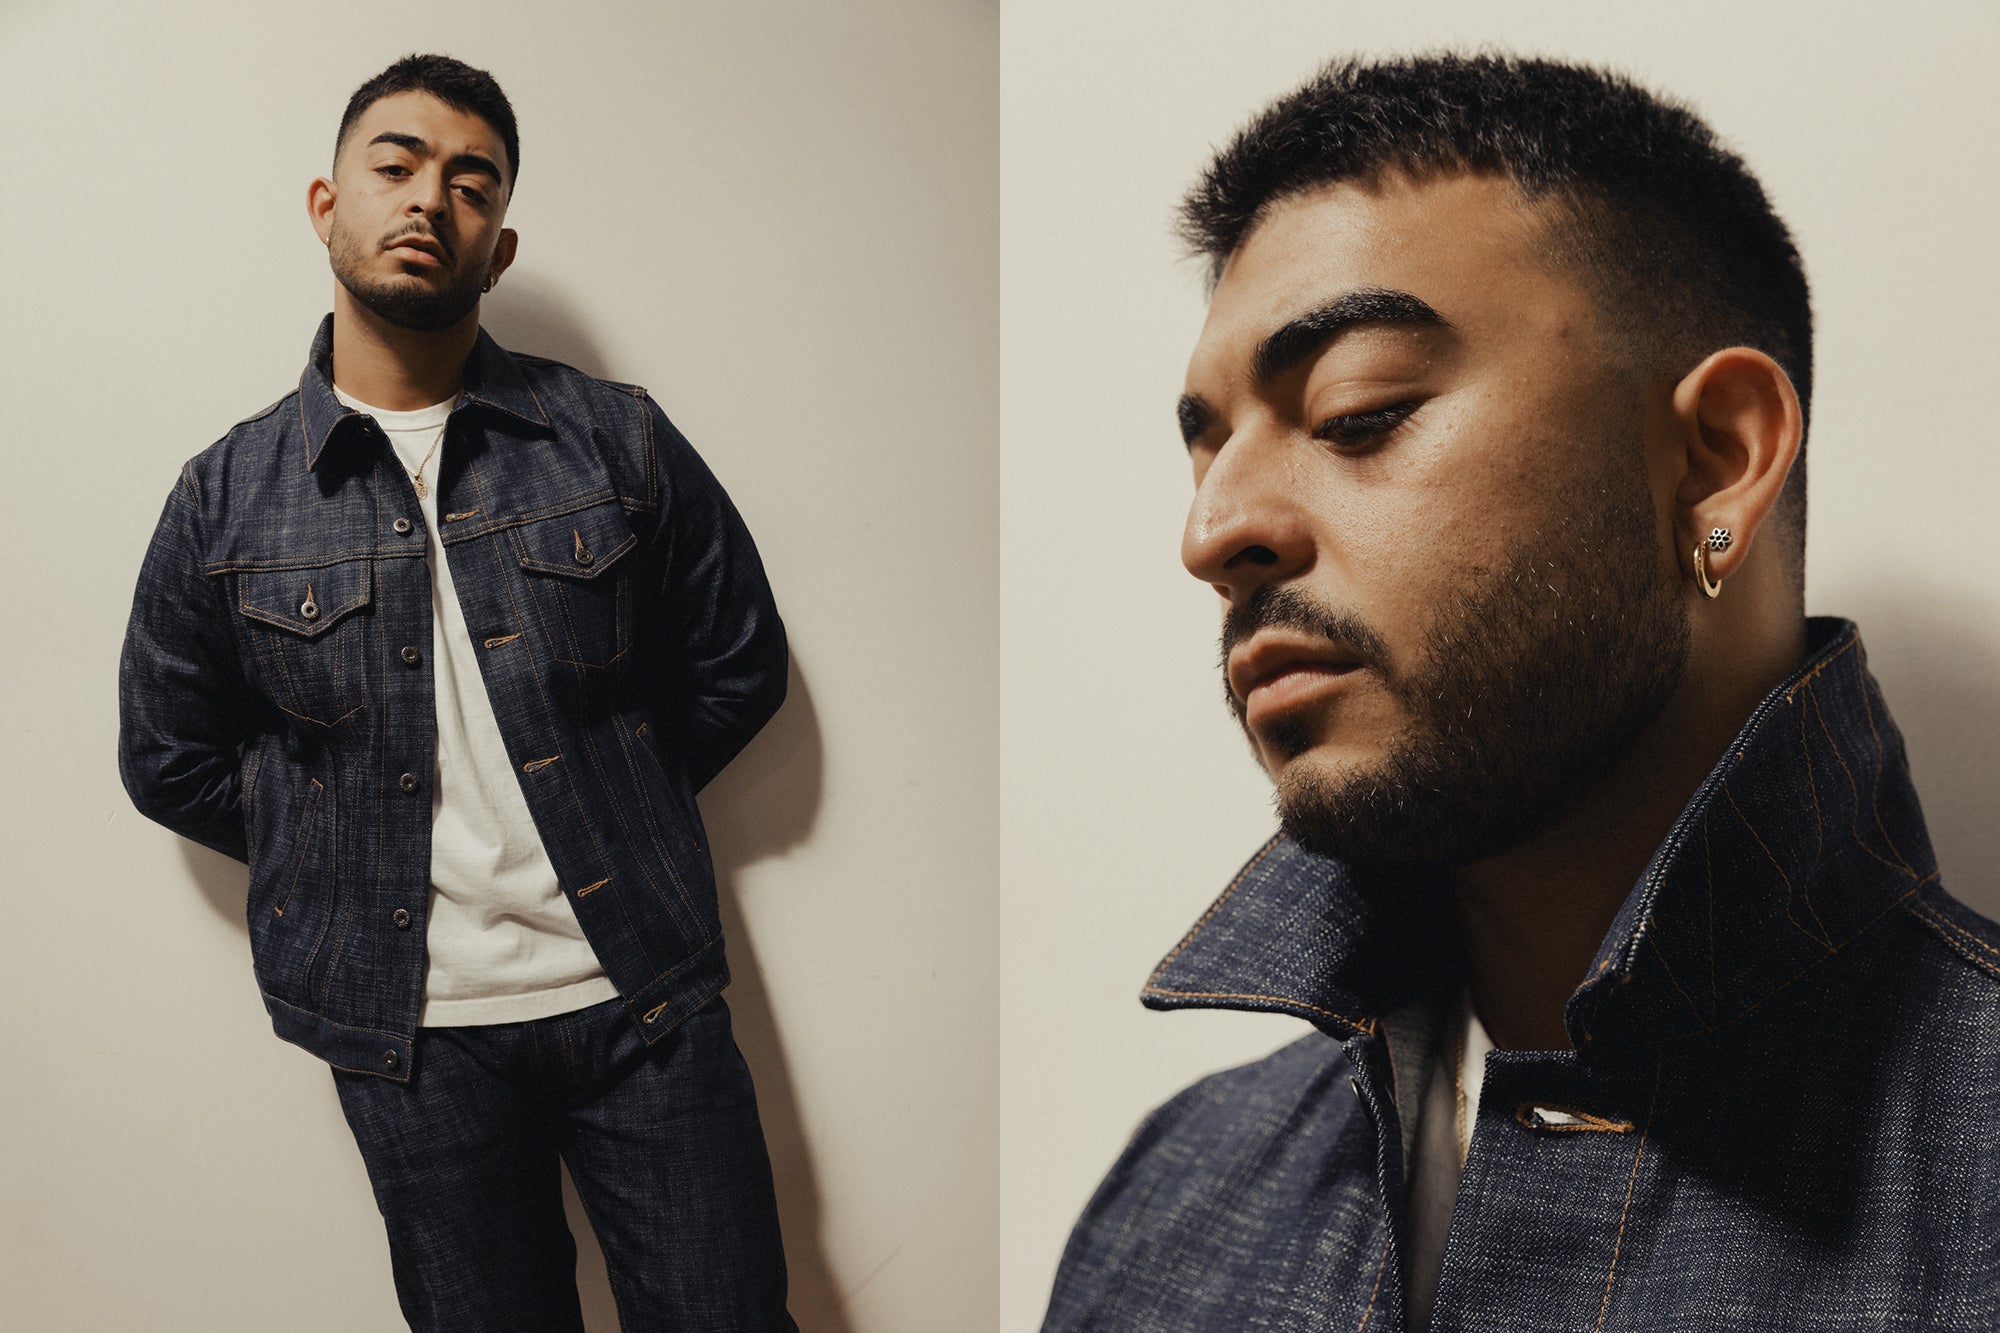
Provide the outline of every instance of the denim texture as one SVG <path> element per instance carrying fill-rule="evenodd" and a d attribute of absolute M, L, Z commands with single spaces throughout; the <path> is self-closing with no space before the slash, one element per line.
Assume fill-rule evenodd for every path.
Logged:
<path fill-rule="evenodd" d="M 398 1080 L 410 1078 L 425 962 L 435 730 L 430 586 L 424 521 L 411 482 L 377 423 L 332 394 L 330 316 L 321 324 L 298 388 L 189 461 L 168 498 L 139 577 L 120 669 L 120 768 L 129 794 L 149 818 L 250 865 L 247 913 L 256 975 L 277 1032 L 341 1068 Z M 505 747 L 545 848 L 590 943 L 646 1041 L 661 1040 L 727 982 L 711 861 L 693 795 L 743 747 L 784 699 L 785 635 L 749 533 L 714 477 L 645 391 L 502 349 L 482 330 L 464 370 L 463 395 L 447 421 L 435 479 L 443 543 Z"/>
<path fill-rule="evenodd" d="M 2000 931 L 1942 889 L 1903 751 L 1851 623 L 1812 620 L 1810 660 L 1764 700 L 1694 796 L 1627 899 L 1565 1011 L 1572 1052 L 1496 1052 L 1490 1057 L 1430 1326 L 1431 1330 L 1994 1330 L 2000 1318 Z M 1065 1250 L 1045 1330 L 1401 1330 L 1404 1141 L 1381 1017 L 1460 984 L 1460 951 L 1444 896 L 1420 883 L 1372 881 L 1279 837 L 1263 848 L 1144 987 L 1147 1005 L 1291 1012 L 1317 1030 L 1264 1060 L 1202 1080 L 1148 1117 L 1089 1205 Z"/>
<path fill-rule="evenodd" d="M 582 1333 L 573 1242 L 564 1217 L 557 1158 L 565 1162 L 602 1248 L 623 1329 L 695 1333 L 797 1333 L 785 1309 L 785 1270 L 770 1172 L 748 1071 L 731 1037 L 728 1010 L 719 996 L 656 1045 L 645 1043 L 616 1000 L 534 1022 L 423 1029 L 421 1070 L 402 1083 L 334 1070 L 334 1079 L 388 1227 L 399 1301 L 410 1328 L 427 1333 Z"/>

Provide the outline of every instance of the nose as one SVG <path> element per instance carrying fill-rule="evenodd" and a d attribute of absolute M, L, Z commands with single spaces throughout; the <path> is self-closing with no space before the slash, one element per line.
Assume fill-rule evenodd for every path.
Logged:
<path fill-rule="evenodd" d="M 435 218 L 448 207 L 450 196 L 443 172 L 422 168 L 411 175 L 405 207 L 406 214 L 412 217 L 423 216 Z"/>
<path fill-rule="evenodd" d="M 1191 574 L 1214 587 L 1225 599 L 1235 603 L 1262 584 L 1282 581 L 1303 572 L 1311 564 L 1315 545 L 1297 471 L 1279 439 L 1239 431 L 1221 446 L 1198 482 L 1183 535 L 1182 561 Z"/>

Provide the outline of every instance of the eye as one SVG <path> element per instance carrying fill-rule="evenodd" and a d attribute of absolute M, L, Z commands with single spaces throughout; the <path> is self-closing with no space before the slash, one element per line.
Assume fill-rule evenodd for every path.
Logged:
<path fill-rule="evenodd" d="M 397 164 L 385 164 L 375 168 L 377 173 L 393 179 L 408 174 L 407 169 Z"/>
<path fill-rule="evenodd" d="M 1315 438 L 1347 450 L 1357 450 L 1374 442 L 1402 423 L 1416 410 L 1417 403 L 1404 402 L 1369 411 L 1331 417 L 1317 425 L 1312 432 Z"/>
<path fill-rule="evenodd" d="M 468 185 L 461 185 L 457 187 L 467 200 L 477 205 L 483 205 L 487 202 L 484 195 L 478 188 Z"/>

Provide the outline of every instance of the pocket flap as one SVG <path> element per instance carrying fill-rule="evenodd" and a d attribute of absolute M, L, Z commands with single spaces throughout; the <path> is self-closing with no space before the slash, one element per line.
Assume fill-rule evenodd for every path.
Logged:
<path fill-rule="evenodd" d="M 520 564 L 524 570 L 574 579 L 597 579 L 637 544 L 635 537 L 620 505 L 614 502 L 520 526 L 514 530 L 521 549 Z"/>
<path fill-rule="evenodd" d="M 356 560 L 326 566 L 276 570 L 246 570 L 237 574 L 241 614 L 310 639 L 321 635 L 350 614 L 369 603 L 372 593 L 372 561 Z"/>

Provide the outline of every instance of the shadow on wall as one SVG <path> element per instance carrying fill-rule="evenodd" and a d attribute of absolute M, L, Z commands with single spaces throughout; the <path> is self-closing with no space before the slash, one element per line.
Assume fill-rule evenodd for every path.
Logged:
<path fill-rule="evenodd" d="M 1891 713 L 1903 733 L 1945 888 L 1984 916 L 2000 920 L 2000 824 L 1992 815 L 2000 806 L 2000 652 L 1988 626 L 1970 623 L 1966 610 L 1933 593 L 1927 600 L 1925 579 L 1910 570 L 1907 578 L 1886 581 L 1896 594 L 1863 592 L 1836 609 L 1859 623 L 1871 670 L 1881 683 Z"/>
<path fill-rule="evenodd" d="M 734 869 L 788 851 L 806 838 L 816 818 L 823 788 L 823 753 L 816 711 L 794 656 L 785 706 L 741 755 L 701 794 L 700 803 L 713 854 L 732 982 L 726 994 L 738 1043 L 752 1072 L 776 1183 L 790 1279 L 790 1311 L 802 1327 L 818 1333 L 854 1333 L 820 1236 L 821 1204 L 806 1135 L 766 986 L 735 894 Z M 508 281 L 509 299 L 484 322 L 502 346 L 557 359 L 592 374 L 603 374 L 603 359 L 588 333 L 552 289 L 531 278 Z M 565 1206 L 578 1249 L 578 1284 L 588 1330 L 615 1333 L 619 1323 L 601 1252 L 565 1172 Z M 190 842 L 181 843 L 188 871 L 211 908 L 245 934 L 246 871 L 242 865 Z"/>

